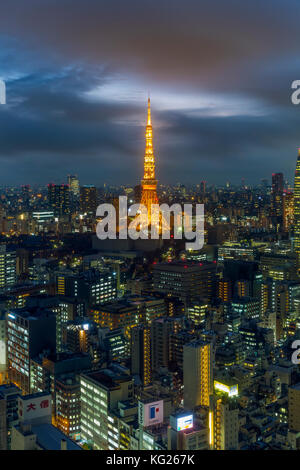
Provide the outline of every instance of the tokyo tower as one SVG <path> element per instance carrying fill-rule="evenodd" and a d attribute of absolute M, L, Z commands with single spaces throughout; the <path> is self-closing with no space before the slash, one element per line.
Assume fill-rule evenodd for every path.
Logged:
<path fill-rule="evenodd" d="M 146 137 L 146 143 L 144 159 L 144 176 L 141 182 L 142 190 L 141 203 L 147 208 L 149 221 L 150 220 L 151 210 L 151 204 L 158 204 L 158 199 L 156 190 L 157 188 L 157 181 L 155 178 L 155 159 L 153 149 L 153 136 L 151 114 L 150 102 L 150 98 L 148 98 L 148 112 L 147 116 Z"/>

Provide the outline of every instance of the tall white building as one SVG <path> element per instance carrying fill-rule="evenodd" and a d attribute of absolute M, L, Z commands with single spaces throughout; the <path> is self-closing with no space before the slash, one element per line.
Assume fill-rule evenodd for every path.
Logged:
<path fill-rule="evenodd" d="M 0 289 L 4 289 L 8 287 L 13 286 L 16 282 L 16 251 L 8 251 L 6 245 L 1 245 L 0 248 Z"/>
<path fill-rule="evenodd" d="M 212 445 L 215 450 L 238 450 L 239 424 L 239 411 L 235 401 L 228 398 L 217 398 L 215 402 L 213 417 L 214 424 L 213 425 L 213 440 Z"/>
<path fill-rule="evenodd" d="M 185 409 L 193 409 L 198 406 L 210 407 L 210 397 L 213 392 L 213 369 L 212 344 L 208 342 L 198 340 L 184 345 L 183 354 L 183 367 L 184 389 L 184 405 Z"/>
<path fill-rule="evenodd" d="M 81 374 L 80 381 L 81 405 L 81 439 L 91 446 L 96 450 L 118 450 L 120 438 L 118 428 L 118 420 L 114 412 L 118 407 L 119 401 L 130 400 L 133 398 L 133 380 L 131 376 L 115 371 L 110 368 L 91 372 L 85 374 Z"/>

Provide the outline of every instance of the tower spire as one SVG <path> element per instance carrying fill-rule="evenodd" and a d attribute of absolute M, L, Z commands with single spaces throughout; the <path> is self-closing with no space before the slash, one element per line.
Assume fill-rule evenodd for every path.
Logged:
<path fill-rule="evenodd" d="M 147 126 L 152 126 L 151 113 L 151 107 L 150 100 L 150 96 L 148 96 L 148 113 L 147 122 Z"/>

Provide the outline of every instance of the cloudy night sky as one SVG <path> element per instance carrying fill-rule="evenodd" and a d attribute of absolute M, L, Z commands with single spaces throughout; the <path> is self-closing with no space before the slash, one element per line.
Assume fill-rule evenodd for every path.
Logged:
<path fill-rule="evenodd" d="M 198 183 L 204 179 L 210 184 L 239 183 L 244 176 L 246 183 L 259 183 L 262 177 L 271 179 L 271 172 L 282 172 L 292 183 L 300 139 L 300 107 L 291 104 L 291 82 L 300 78 L 300 4 L 299 0 L 73 0 L 6 0 L 1 4 L 0 25 L 0 76 L 7 84 L 7 105 L 0 105 L 0 184 L 45 184 L 49 182 L 63 183 L 69 173 L 78 175 L 82 184 L 137 184 L 142 176 L 147 96 L 151 96 L 157 176 L 160 183 Z"/>

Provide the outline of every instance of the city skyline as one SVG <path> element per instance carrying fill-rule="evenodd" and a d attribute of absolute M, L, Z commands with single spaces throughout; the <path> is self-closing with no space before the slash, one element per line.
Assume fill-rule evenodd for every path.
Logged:
<path fill-rule="evenodd" d="M 16 0 L 2 6 L 0 18 L 0 196 L 0 451 L 70 450 L 92 451 L 99 462 L 143 468 L 144 464 L 201 465 L 203 456 L 227 455 L 210 451 L 267 451 L 260 456 L 300 449 L 300 82 L 298 52 L 300 0 L 225 0 L 42 0 Z"/>
<path fill-rule="evenodd" d="M 50 181 L 62 181 L 61 174 L 77 173 L 83 183 L 120 185 L 125 179 L 130 185 L 140 180 L 143 171 L 141 159 L 144 148 L 144 103 L 150 90 L 155 126 L 154 142 L 160 183 L 169 184 L 177 182 L 196 184 L 203 179 L 218 185 L 228 180 L 237 185 L 243 177 L 250 185 L 257 181 L 257 167 L 262 178 L 269 178 L 272 172 L 282 172 L 292 183 L 295 166 L 295 156 L 300 143 L 300 109 L 291 103 L 291 83 L 298 78 L 297 46 L 300 35 L 296 19 L 299 6 L 294 0 L 272 2 L 272 8 L 255 1 L 239 5 L 233 0 L 225 7 L 222 2 L 197 2 L 190 0 L 187 6 L 176 0 L 173 4 L 148 2 L 146 8 L 135 1 L 124 2 L 114 1 L 114 9 L 102 2 L 89 1 L 84 3 L 63 1 L 58 5 L 48 0 L 41 6 L 34 0 L 20 1 L 4 6 L 0 22 L 1 29 L 0 44 L 1 78 L 5 81 L 7 89 L 7 104 L 0 107 L 1 171 L 0 184 L 46 184 Z"/>

